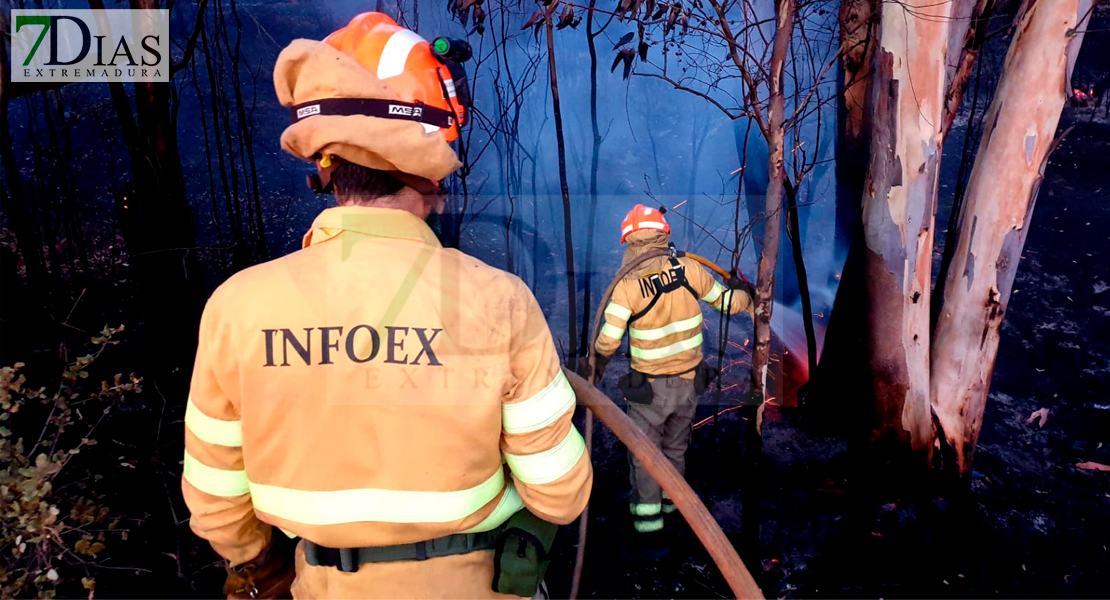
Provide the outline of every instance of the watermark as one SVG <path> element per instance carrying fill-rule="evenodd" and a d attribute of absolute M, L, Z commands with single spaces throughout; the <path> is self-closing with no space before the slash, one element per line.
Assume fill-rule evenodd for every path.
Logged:
<path fill-rule="evenodd" d="M 169 11 L 148 9 L 137 10 L 119 9 L 96 10 L 38 9 L 38 10 L 11 10 L 11 81 L 16 82 L 57 83 L 92 82 L 168 82 L 170 73 L 169 30 Z"/>

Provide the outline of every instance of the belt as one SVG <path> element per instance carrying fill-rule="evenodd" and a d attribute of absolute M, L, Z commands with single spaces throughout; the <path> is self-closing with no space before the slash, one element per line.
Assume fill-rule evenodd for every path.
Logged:
<path fill-rule="evenodd" d="M 304 539 L 305 558 L 308 565 L 334 567 L 343 572 L 357 572 L 361 565 L 369 563 L 418 560 L 470 553 L 476 551 L 496 548 L 499 539 L 506 529 L 502 526 L 490 531 L 470 534 L 455 534 L 430 540 L 408 544 L 351 548 L 332 548 L 323 546 Z"/>

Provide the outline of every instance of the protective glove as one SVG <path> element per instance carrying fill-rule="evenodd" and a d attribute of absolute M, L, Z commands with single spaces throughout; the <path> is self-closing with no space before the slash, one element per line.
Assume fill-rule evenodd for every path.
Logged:
<path fill-rule="evenodd" d="M 593 373 L 593 382 L 599 382 L 600 381 L 611 358 L 603 355 L 595 354 L 595 367 Z M 581 357 L 578 362 L 577 369 L 577 374 L 582 377 L 588 379 L 590 371 L 588 357 Z"/>
<path fill-rule="evenodd" d="M 589 370 L 589 362 L 588 357 L 583 356 L 578 359 L 576 368 L 575 373 L 583 378 L 588 378 Z"/>
<path fill-rule="evenodd" d="M 755 288 L 746 280 L 736 274 L 732 274 L 726 281 L 727 287 L 733 290 L 739 290 L 745 292 L 750 297 L 755 298 Z"/>
<path fill-rule="evenodd" d="M 227 577 L 223 590 L 229 600 L 258 599 L 291 599 L 291 586 L 295 578 L 295 569 L 288 546 L 279 542 L 277 535 L 270 543 L 255 559 L 236 566 L 226 565 Z"/>
<path fill-rule="evenodd" d="M 596 382 L 600 382 L 606 369 L 606 368 L 610 361 L 610 357 L 599 354 L 595 355 L 595 365 L 593 381 Z"/>

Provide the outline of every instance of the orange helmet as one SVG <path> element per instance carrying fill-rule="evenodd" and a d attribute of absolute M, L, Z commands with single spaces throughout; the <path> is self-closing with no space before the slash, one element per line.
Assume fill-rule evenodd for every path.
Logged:
<path fill-rule="evenodd" d="M 646 229 L 651 229 L 660 230 L 667 234 L 671 232 L 669 225 L 665 219 L 663 214 L 660 210 L 651 208 L 641 204 L 637 204 L 626 216 L 622 224 L 622 231 L 620 242 L 623 244 L 628 236 L 633 232 Z"/>
<path fill-rule="evenodd" d="M 402 27 L 387 15 L 377 12 L 365 12 L 354 17 L 347 26 L 336 31 L 327 37 L 324 42 L 350 56 L 395 92 L 401 101 L 415 105 L 410 107 L 390 106 L 388 114 L 380 116 L 410 118 L 421 122 L 428 133 L 440 129 L 448 143 L 457 140 L 459 126 L 465 122 L 465 109 L 456 94 L 455 83 L 449 67 L 436 58 L 429 43 L 416 33 Z"/>

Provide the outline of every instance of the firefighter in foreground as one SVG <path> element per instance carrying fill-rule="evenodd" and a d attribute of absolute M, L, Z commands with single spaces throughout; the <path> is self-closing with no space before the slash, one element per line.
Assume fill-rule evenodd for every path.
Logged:
<path fill-rule="evenodd" d="M 461 166 L 450 146 L 465 115 L 448 55 L 452 42 L 437 39 L 435 47 L 380 13 L 364 13 L 322 42 L 296 39 L 279 56 L 274 75 L 277 96 L 294 116 L 280 141 L 287 152 L 317 164 L 320 188 L 333 189 L 339 206 L 322 211 L 304 237 L 302 250 L 236 274 L 216 290 L 205 307 L 187 411 L 183 488 L 194 530 L 228 560 L 228 597 L 278 597 L 290 593 L 297 598 L 411 598 L 532 596 L 539 588 L 554 525 L 571 522 L 587 504 L 593 473 L 582 438 L 571 422 L 576 399 L 563 373 L 545 320 L 533 295 L 519 279 L 457 251 L 442 248 L 424 219 L 444 206 L 436 184 Z M 282 536 L 299 537 L 294 570 L 280 550 Z"/>
<path fill-rule="evenodd" d="M 703 319 L 699 300 L 727 313 L 752 312 L 754 290 L 743 280 L 734 276 L 727 287 L 716 281 L 705 268 L 692 259 L 673 256 L 650 258 L 618 283 L 605 310 L 605 321 L 595 344 L 595 381 L 599 381 L 612 355 L 616 352 L 627 329 L 629 335 L 630 373 L 620 378 L 620 387 L 628 404 L 628 415 L 654 442 L 680 473 L 684 473 L 686 451 L 689 444 L 698 395 L 704 391 L 717 373 L 703 361 Z M 666 544 L 661 538 L 665 513 L 675 512 L 675 507 L 640 462 L 630 454 L 631 493 L 630 510 L 638 540 L 629 547 L 635 557 L 657 558 L 666 553 Z M 669 226 L 660 210 L 637 204 L 622 222 L 621 244 L 628 243 L 621 266 L 627 265 L 649 251 L 672 250 Z"/>

